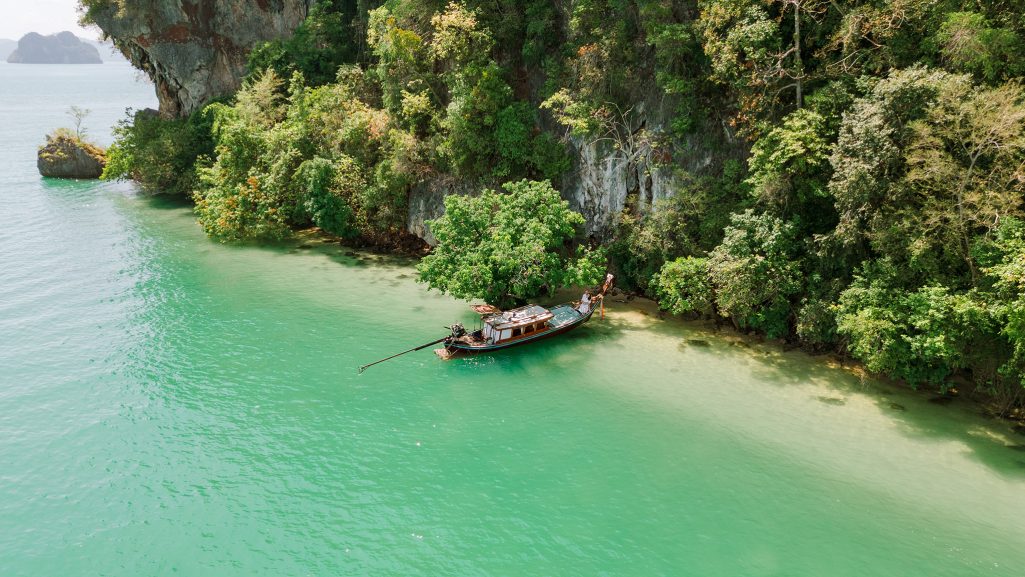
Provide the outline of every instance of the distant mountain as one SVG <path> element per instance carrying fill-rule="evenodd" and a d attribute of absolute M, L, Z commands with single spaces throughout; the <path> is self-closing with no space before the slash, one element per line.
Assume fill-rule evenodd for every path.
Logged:
<path fill-rule="evenodd" d="M 8 39 L 0 39 L 0 60 L 5 61 L 10 54 L 16 49 L 18 44 L 17 41 Z"/>
<path fill-rule="evenodd" d="M 7 58 L 7 62 L 12 63 L 41 64 L 99 64 L 103 62 L 96 47 L 84 42 L 72 33 L 65 31 L 54 35 L 44 36 L 33 32 L 25 35 L 18 42 L 18 47 Z"/>

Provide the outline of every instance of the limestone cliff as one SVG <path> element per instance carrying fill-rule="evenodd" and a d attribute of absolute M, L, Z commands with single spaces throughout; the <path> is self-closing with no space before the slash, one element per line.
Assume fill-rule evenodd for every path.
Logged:
<path fill-rule="evenodd" d="M 657 208 L 657 203 L 670 197 L 682 186 L 681 175 L 697 175 L 716 169 L 716 163 L 728 157 L 744 158 L 744 146 L 726 125 L 716 126 L 713 121 L 682 139 L 668 137 L 671 111 L 662 98 L 659 89 L 652 85 L 648 91 L 651 97 L 638 99 L 623 128 L 640 139 L 631 146 L 625 143 L 602 140 L 570 139 L 569 146 L 574 168 L 563 179 L 561 190 L 571 207 L 585 217 L 587 234 L 603 239 L 611 233 L 620 214 L 633 196 L 632 210 L 646 214 Z"/>
<path fill-rule="evenodd" d="M 659 201 L 669 198 L 681 185 L 680 174 L 700 174 L 714 168 L 714 164 L 728 157 L 744 158 L 745 148 L 728 127 L 711 123 L 682 140 L 677 139 L 660 147 L 652 145 L 652 141 L 666 138 L 672 111 L 654 84 L 637 88 L 648 97 L 639 96 L 633 108 L 621 120 L 620 133 L 624 135 L 624 142 L 570 138 L 568 145 L 573 167 L 556 185 L 572 209 L 584 215 L 586 235 L 606 241 L 613 233 L 619 215 L 633 196 L 632 209 L 646 215 L 656 208 Z M 449 194 L 470 194 L 489 184 L 461 181 L 446 178 L 418 184 L 410 193 L 407 230 L 433 244 L 434 240 L 425 222 L 444 213 L 444 197 Z M 551 124 L 547 129 L 559 132 L 565 130 Z"/>
<path fill-rule="evenodd" d="M 244 74 L 249 51 L 260 43 L 290 35 L 305 18 L 313 0 L 142 0 L 130 2 L 91 2 L 88 15 L 135 66 L 146 72 L 155 84 L 162 114 L 169 116 L 187 115 L 214 98 L 230 94 L 237 89 Z"/>

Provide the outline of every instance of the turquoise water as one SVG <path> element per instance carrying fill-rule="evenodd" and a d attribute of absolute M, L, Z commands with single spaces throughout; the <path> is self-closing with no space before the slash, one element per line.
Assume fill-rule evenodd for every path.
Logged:
<path fill-rule="evenodd" d="M 614 302 L 606 317 L 562 338 L 495 356 L 443 362 L 424 350 L 356 374 L 355 366 L 438 337 L 452 320 L 473 321 L 464 304 L 430 293 L 413 281 L 410 264 L 309 240 L 268 247 L 225 246 L 205 239 L 186 205 L 140 194 L 129 184 L 40 180 L 34 169 L 34 149 L 71 103 L 94 110 L 87 123 L 101 142 L 125 107 L 154 106 L 152 91 L 125 66 L 53 67 L 0 64 L 0 521 L 0 575 L 195 575 L 912 576 L 1023 575 L 1025 569 L 1025 438 L 956 406 L 941 406 L 805 356 L 738 341 Z"/>

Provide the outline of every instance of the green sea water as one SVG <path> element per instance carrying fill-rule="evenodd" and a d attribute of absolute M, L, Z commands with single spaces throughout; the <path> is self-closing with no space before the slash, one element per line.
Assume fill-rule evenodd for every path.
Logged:
<path fill-rule="evenodd" d="M 1025 437 L 963 409 L 858 377 L 800 353 L 753 345 L 613 302 L 606 317 L 558 339 L 496 355 L 444 362 L 424 350 L 356 374 L 355 366 L 444 335 L 443 324 L 474 319 L 463 303 L 427 291 L 414 281 L 411 263 L 313 241 L 259 247 L 222 245 L 205 239 L 186 204 L 144 195 L 128 184 L 43 180 L 35 171 L 35 149 L 47 130 L 70 121 L 63 112 L 73 104 L 93 109 L 87 123 L 97 141 L 110 142 L 109 128 L 126 107 L 154 106 L 153 91 L 126 66 L 0 66 L 0 576 L 285 575 L 464 576 L 1025 576 Z"/>

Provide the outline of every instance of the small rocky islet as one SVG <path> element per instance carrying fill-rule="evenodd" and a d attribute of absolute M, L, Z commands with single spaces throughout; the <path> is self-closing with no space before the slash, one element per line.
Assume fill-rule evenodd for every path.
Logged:
<path fill-rule="evenodd" d="M 70 131 L 60 129 L 46 136 L 46 143 L 39 148 L 37 155 L 37 167 L 41 175 L 45 177 L 83 179 L 96 179 L 100 177 L 106 164 L 106 154 L 104 149 L 84 140 Z"/>

